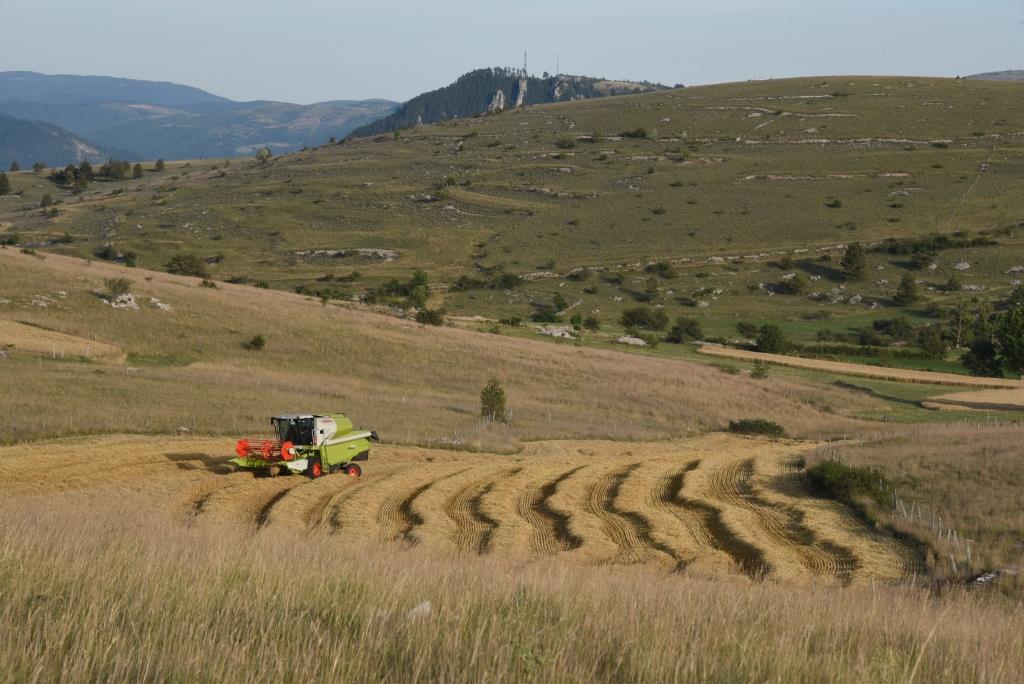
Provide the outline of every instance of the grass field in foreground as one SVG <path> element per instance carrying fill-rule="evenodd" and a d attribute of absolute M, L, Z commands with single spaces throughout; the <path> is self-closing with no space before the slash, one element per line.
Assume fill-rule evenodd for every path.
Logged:
<path fill-rule="evenodd" d="M 939 596 L 911 587 L 794 588 L 770 583 L 748 586 L 617 566 L 586 568 L 557 562 L 534 564 L 433 554 L 423 548 L 404 551 L 365 548 L 341 535 L 310 541 L 289 531 L 239 532 L 235 526 L 187 528 L 130 500 L 3 500 L 0 513 L 0 673 L 11 680 L 162 680 L 451 681 L 764 682 L 955 682 L 1014 683 L 1024 678 L 1019 608 L 989 595 L 956 591 Z"/>

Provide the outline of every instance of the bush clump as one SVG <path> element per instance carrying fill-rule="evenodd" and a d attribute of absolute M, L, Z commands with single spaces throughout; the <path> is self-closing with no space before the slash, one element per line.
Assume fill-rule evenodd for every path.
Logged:
<path fill-rule="evenodd" d="M 763 435 L 773 437 L 785 437 L 786 433 L 785 429 L 781 426 L 771 421 L 763 419 L 741 419 L 734 421 L 730 421 L 728 431 L 736 434 L 755 435 Z"/>
<path fill-rule="evenodd" d="M 264 349 L 266 345 L 266 339 L 262 334 L 257 334 L 242 343 L 243 348 L 252 351 L 259 351 Z"/>
<path fill-rule="evenodd" d="M 888 488 L 884 476 L 874 468 L 863 466 L 852 466 L 829 460 L 820 462 L 808 468 L 806 472 L 811 489 L 818 495 L 834 499 L 859 509 L 865 499 L 881 505 L 888 500 Z"/>
<path fill-rule="evenodd" d="M 170 274 L 208 278 L 209 274 L 206 263 L 200 258 L 194 254 L 180 254 L 172 257 L 165 267 Z"/>
<path fill-rule="evenodd" d="M 446 310 L 442 308 L 434 309 L 429 309 L 423 308 L 416 313 L 415 320 L 419 323 L 426 325 L 430 325 L 439 326 L 444 325 L 445 320 Z"/>

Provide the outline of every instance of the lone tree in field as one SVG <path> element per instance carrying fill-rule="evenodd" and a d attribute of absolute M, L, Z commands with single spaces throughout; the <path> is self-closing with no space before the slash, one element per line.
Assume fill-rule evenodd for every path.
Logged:
<path fill-rule="evenodd" d="M 894 302 L 900 306 L 906 306 L 914 303 L 918 301 L 920 297 L 917 284 L 913 277 L 909 274 L 904 274 L 898 286 L 894 298 Z"/>
<path fill-rule="evenodd" d="M 20 164 L 16 161 L 12 161 L 10 165 L 10 171 L 13 172 L 19 172 L 20 170 Z"/>
<path fill-rule="evenodd" d="M 255 156 L 257 160 L 260 164 L 265 164 L 271 159 L 272 155 L 271 150 L 267 147 L 260 147 L 256 152 Z"/>
<path fill-rule="evenodd" d="M 165 161 L 161 158 L 156 161 L 155 166 L 155 171 L 161 172 L 165 170 Z"/>
<path fill-rule="evenodd" d="M 47 167 L 45 163 L 38 161 L 33 164 L 32 169 L 34 173 L 38 174 L 43 172 Z"/>
<path fill-rule="evenodd" d="M 865 277 L 867 265 L 865 252 L 862 246 L 859 242 L 853 242 L 848 246 L 840 263 L 845 277 L 851 280 L 859 280 Z"/>
<path fill-rule="evenodd" d="M 505 392 L 498 380 L 492 377 L 482 391 L 480 396 L 481 402 L 481 416 L 487 419 L 505 421 L 506 409 L 506 399 Z"/>
<path fill-rule="evenodd" d="M 0 195 L 5 195 L 10 194 L 11 190 L 11 186 L 9 180 L 5 172 L 0 172 Z"/>
<path fill-rule="evenodd" d="M 48 193 L 44 193 L 40 200 L 40 208 L 46 209 L 52 206 L 54 202 L 52 195 Z"/>
<path fill-rule="evenodd" d="M 133 168 L 133 178 L 137 179 L 142 178 L 143 174 L 143 169 L 140 163 L 136 163 Z"/>
<path fill-rule="evenodd" d="M 789 349 L 789 343 L 780 327 L 774 324 L 765 324 L 760 329 L 757 336 L 756 343 L 757 351 L 767 353 L 783 354 Z"/>

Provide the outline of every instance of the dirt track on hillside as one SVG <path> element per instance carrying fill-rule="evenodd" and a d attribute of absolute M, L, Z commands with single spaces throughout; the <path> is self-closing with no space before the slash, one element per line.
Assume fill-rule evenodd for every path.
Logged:
<path fill-rule="evenodd" d="M 401 545 L 426 544 L 458 554 L 502 554 L 530 560 L 554 555 L 588 564 L 653 564 L 672 571 L 838 585 L 899 580 L 920 570 L 914 554 L 897 541 L 869 528 L 836 503 L 808 496 L 797 463 L 810 444 L 714 434 L 682 441 L 651 443 L 564 441 L 530 443 L 521 455 L 505 456 L 386 446 L 375 447 L 361 479 L 335 474 L 312 481 L 302 475 L 260 479 L 249 473 L 230 473 L 225 465 L 233 447 L 230 440 L 205 438 L 108 436 L 0 448 L 0 492 L 4 496 L 91 497 L 140 502 L 168 510 L 183 526 L 235 523 L 242 529 L 289 528 L 314 540 L 319 535 L 347 535 L 358 540 Z"/>
<path fill-rule="evenodd" d="M 1016 380 L 972 376 L 947 373 L 883 367 L 775 354 L 771 354 L 726 347 L 715 344 L 704 344 L 697 349 L 700 353 L 708 355 L 747 361 L 759 361 L 772 364 L 849 375 L 907 382 L 993 388 L 1024 388 L 1024 383 Z"/>

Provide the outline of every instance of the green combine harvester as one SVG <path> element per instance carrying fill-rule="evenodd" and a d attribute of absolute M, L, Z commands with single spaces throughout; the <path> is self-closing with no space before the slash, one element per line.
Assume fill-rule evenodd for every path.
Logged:
<path fill-rule="evenodd" d="M 370 440 L 378 440 L 377 432 L 354 429 L 352 422 L 343 414 L 320 415 L 316 414 L 294 414 L 272 417 L 271 422 L 277 439 L 253 438 L 241 438 L 236 445 L 237 457 L 229 461 L 236 467 L 271 476 L 295 473 L 304 474 L 314 480 L 327 473 L 343 472 L 352 477 L 359 477 L 363 473 L 357 462 L 368 460 Z"/>

